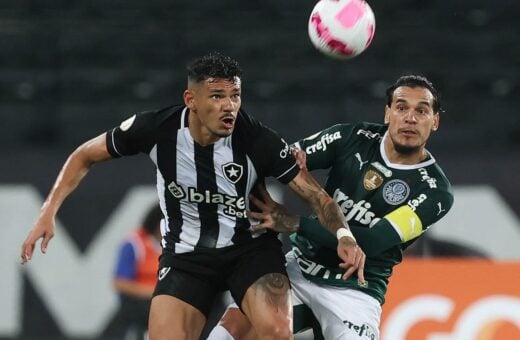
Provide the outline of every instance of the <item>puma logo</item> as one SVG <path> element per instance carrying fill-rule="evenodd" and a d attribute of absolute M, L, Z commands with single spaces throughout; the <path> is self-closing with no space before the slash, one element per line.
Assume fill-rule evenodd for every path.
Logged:
<path fill-rule="evenodd" d="M 358 160 L 360 164 L 359 166 L 359 170 L 361 170 L 363 165 L 369 162 L 367 161 L 362 161 L 361 156 L 359 153 L 356 153 L 355 156 L 357 160 Z"/>
<path fill-rule="evenodd" d="M 442 208 L 442 206 L 441 202 L 439 202 L 437 203 L 439 210 L 437 214 L 437 216 L 441 214 L 442 212 L 446 211 L 446 210 Z"/>

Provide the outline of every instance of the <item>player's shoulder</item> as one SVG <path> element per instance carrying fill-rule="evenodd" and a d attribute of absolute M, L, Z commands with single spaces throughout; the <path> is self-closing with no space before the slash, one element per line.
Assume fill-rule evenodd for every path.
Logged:
<path fill-rule="evenodd" d="M 350 128 L 352 131 L 352 136 L 359 139 L 366 140 L 374 140 L 381 141 L 383 136 L 386 132 L 389 126 L 382 124 L 370 122 L 358 122 L 356 123 L 350 124 Z"/>
<path fill-rule="evenodd" d="M 428 177 L 436 179 L 436 183 L 442 188 L 451 193 L 452 189 L 451 183 L 443 170 L 439 164 L 436 159 L 434 163 L 429 166 L 424 168 L 424 172 L 423 177 L 425 177 L 427 182 L 428 178 Z"/>
<path fill-rule="evenodd" d="M 245 138 L 249 140 L 256 137 L 263 135 L 273 135 L 278 136 L 278 133 L 276 131 L 262 123 L 259 119 L 252 115 L 247 113 L 244 109 L 241 108 L 238 113 L 235 130 L 234 129 L 233 135 L 240 138 Z"/>
<path fill-rule="evenodd" d="M 367 138 L 382 137 L 387 129 L 387 125 L 369 122 L 355 122 L 351 123 L 341 123 L 333 125 L 321 131 L 330 133 L 338 131 L 343 133 L 346 135 L 360 136 L 362 138 Z"/>
<path fill-rule="evenodd" d="M 453 205 L 454 197 L 452 186 L 449 180 L 440 166 L 440 165 L 435 161 L 428 165 L 417 169 L 420 180 L 420 190 L 424 192 L 428 197 L 435 198 L 438 202 L 443 202 L 443 206 L 449 209 Z"/>
<path fill-rule="evenodd" d="M 322 131 L 322 135 L 333 136 L 334 139 L 342 140 L 349 143 L 368 142 L 374 142 L 379 143 L 387 130 L 387 126 L 386 125 L 368 122 L 357 122 L 353 123 L 343 123 L 334 125 Z"/>
<path fill-rule="evenodd" d="M 170 120 L 180 119 L 184 112 L 187 120 L 187 111 L 188 111 L 186 107 L 182 105 L 171 105 L 169 106 L 157 109 L 139 112 L 135 115 L 139 118 L 144 121 L 153 122 L 160 124 L 162 124 Z"/>
<path fill-rule="evenodd" d="M 187 126 L 188 112 L 186 106 L 172 105 L 163 108 L 138 112 L 120 124 L 121 131 L 126 131 L 131 134 L 137 135 L 148 138 L 152 138 L 157 133 L 163 130 L 171 131 L 173 129 L 178 129 L 183 126 Z"/>
<path fill-rule="evenodd" d="M 255 117 L 247 113 L 245 110 L 241 108 L 238 112 L 237 118 L 237 122 L 236 124 L 237 130 L 248 129 L 253 129 L 265 126 Z"/>

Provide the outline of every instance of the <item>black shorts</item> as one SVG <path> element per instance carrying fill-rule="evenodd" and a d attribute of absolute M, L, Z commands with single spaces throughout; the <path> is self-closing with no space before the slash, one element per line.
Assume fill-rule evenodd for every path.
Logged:
<path fill-rule="evenodd" d="M 263 235 L 245 244 L 235 245 L 223 248 L 204 250 L 181 254 L 172 254 L 164 251 L 160 258 L 159 271 L 159 279 L 153 295 L 168 295 L 173 296 L 197 308 L 207 317 L 217 294 L 222 291 L 229 290 L 236 303 L 240 306 L 247 289 L 259 278 L 270 273 L 280 273 L 286 276 L 285 261 L 281 242 L 272 235 Z"/>

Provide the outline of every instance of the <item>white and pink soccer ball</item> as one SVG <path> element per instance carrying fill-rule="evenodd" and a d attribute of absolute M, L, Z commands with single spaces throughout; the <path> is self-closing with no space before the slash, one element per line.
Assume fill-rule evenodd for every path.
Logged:
<path fill-rule="evenodd" d="M 311 42 L 317 49 L 326 55 L 338 59 L 348 59 L 356 56 L 363 52 L 370 44 L 373 38 L 375 31 L 375 19 L 374 14 L 368 3 L 362 0 L 320 0 L 315 6 L 311 13 L 308 24 L 308 31 Z"/>

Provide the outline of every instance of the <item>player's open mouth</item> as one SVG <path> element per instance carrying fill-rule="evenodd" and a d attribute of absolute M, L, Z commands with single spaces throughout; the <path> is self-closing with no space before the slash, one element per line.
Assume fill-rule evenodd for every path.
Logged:
<path fill-rule="evenodd" d="M 413 130 L 406 129 L 403 129 L 399 130 L 399 133 L 405 136 L 410 136 L 408 137 L 415 136 L 418 134 L 417 131 Z"/>
<path fill-rule="evenodd" d="M 232 129 L 234 127 L 234 123 L 235 121 L 234 117 L 229 117 L 229 116 L 221 119 L 221 120 L 223 124 L 226 129 Z"/>

